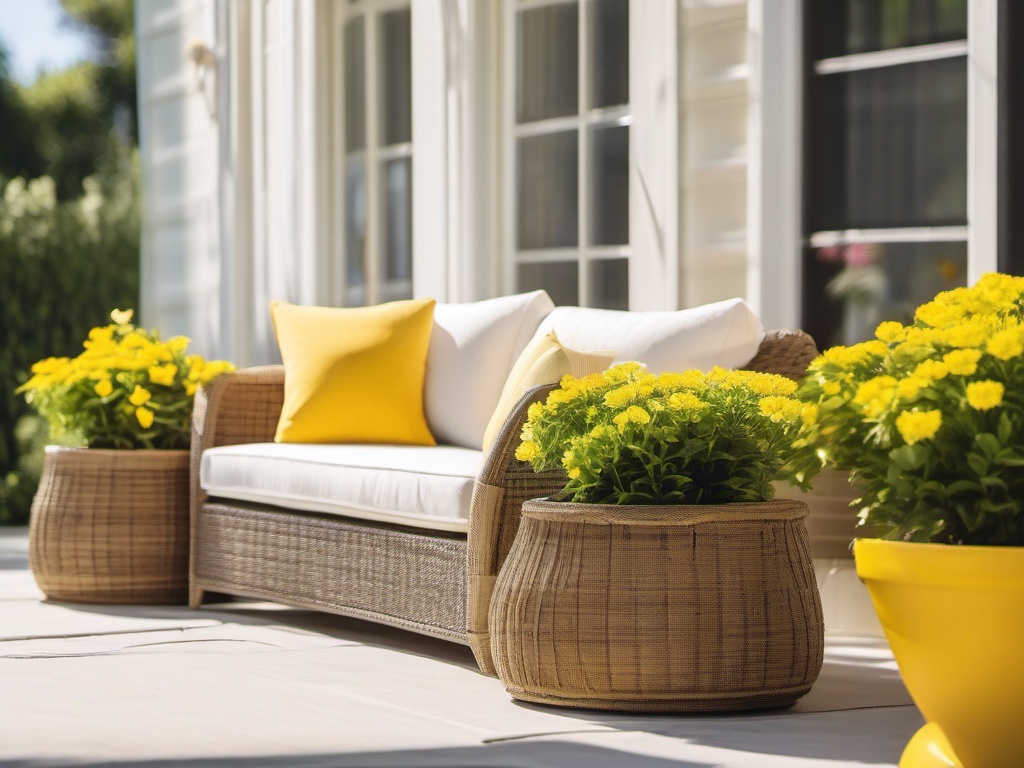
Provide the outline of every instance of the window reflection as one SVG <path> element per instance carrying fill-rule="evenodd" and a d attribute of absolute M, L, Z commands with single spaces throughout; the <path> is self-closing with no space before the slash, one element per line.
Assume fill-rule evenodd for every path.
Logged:
<path fill-rule="evenodd" d="M 518 212 L 517 245 L 519 249 L 544 248 L 575 246 L 578 240 L 578 135 L 574 130 L 524 138 L 518 140 L 517 195 Z"/>
<path fill-rule="evenodd" d="M 933 243 L 859 243 L 806 250 L 804 260 L 805 289 L 804 304 L 804 325 L 821 348 L 837 344 L 853 344 L 872 338 L 877 324 L 888 319 L 911 323 L 916 308 L 939 292 L 966 285 L 967 249 L 965 242 L 937 242 Z"/>
<path fill-rule="evenodd" d="M 579 262 L 567 262 L 525 263 L 517 267 L 517 282 L 519 290 L 525 292 L 541 289 L 545 289 L 557 306 L 570 306 L 579 304 L 578 282 L 579 278 Z"/>
<path fill-rule="evenodd" d="M 576 114 L 578 109 L 578 37 L 579 3 L 571 2 L 526 10 L 517 14 L 517 43 L 516 120 L 520 123 Z"/>
<path fill-rule="evenodd" d="M 412 141 L 411 88 L 411 13 L 408 8 L 384 14 L 380 18 L 380 57 L 381 85 L 380 93 L 381 105 L 381 143 L 385 146 Z"/>
<path fill-rule="evenodd" d="M 385 254 L 383 276 L 386 281 L 407 281 L 411 279 L 412 224 L 411 207 L 412 175 L 411 159 L 403 158 L 387 162 L 384 169 L 385 185 L 385 213 L 384 250 Z"/>
<path fill-rule="evenodd" d="M 966 223 L 967 125 L 967 67 L 965 57 L 954 58 L 815 77 L 809 107 L 810 169 L 815 191 L 809 199 L 809 223 L 811 231 L 902 226 L 928 226 Z"/>
<path fill-rule="evenodd" d="M 851 54 L 958 40 L 967 37 L 967 0 L 808 0 L 807 5 L 807 22 L 815 31 L 811 44 L 812 58 L 819 59 Z"/>
<path fill-rule="evenodd" d="M 598 259 L 590 262 L 590 282 L 591 306 L 608 309 L 625 310 L 629 308 L 628 259 Z"/>

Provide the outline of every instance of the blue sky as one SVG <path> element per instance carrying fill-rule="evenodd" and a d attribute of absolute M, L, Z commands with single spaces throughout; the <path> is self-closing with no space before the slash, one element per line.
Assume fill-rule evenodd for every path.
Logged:
<path fill-rule="evenodd" d="M 0 0 L 0 40 L 8 51 L 11 73 L 17 81 L 23 84 L 31 84 L 41 67 L 50 70 L 59 69 L 88 57 L 89 43 L 86 35 L 67 24 L 60 23 L 64 16 L 58 0 Z"/>

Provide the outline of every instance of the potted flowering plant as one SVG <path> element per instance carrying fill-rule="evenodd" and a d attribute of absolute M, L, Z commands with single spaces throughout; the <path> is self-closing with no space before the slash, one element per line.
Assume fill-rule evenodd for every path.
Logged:
<path fill-rule="evenodd" d="M 822 464 L 806 439 L 818 409 L 795 398 L 797 383 L 778 375 L 716 368 L 707 374 L 697 370 L 653 375 L 636 362 L 617 365 L 605 372 L 580 379 L 566 378 L 545 402 L 532 405 L 516 456 L 540 471 L 563 467 L 569 478 L 561 498 L 581 503 L 626 504 L 711 504 L 770 501 L 774 494 L 773 482 L 782 480 L 805 489 Z"/>
<path fill-rule="evenodd" d="M 182 602 L 187 592 L 189 445 L 193 396 L 197 387 L 234 368 L 231 364 L 186 354 L 189 339 L 179 336 L 163 342 L 157 333 L 137 328 L 131 323 L 132 311 L 113 311 L 112 324 L 90 330 L 82 353 L 74 358 L 48 358 L 33 365 L 31 378 L 17 390 L 49 423 L 52 436 L 64 444 L 47 447 L 42 480 L 34 501 L 30 526 L 30 564 L 41 589 L 51 598 L 79 602 Z"/>
<path fill-rule="evenodd" d="M 163 342 L 155 332 L 138 328 L 131 324 L 133 310 L 115 311 L 110 314 L 115 323 L 90 330 L 82 353 L 74 358 L 61 357 L 42 360 L 33 365 L 31 378 L 17 390 L 48 421 L 52 434 L 90 448 L 133 449 L 183 449 L 189 446 L 192 403 L 196 387 L 235 367 L 224 361 L 205 361 L 200 355 L 186 355 L 189 339 L 180 335 Z"/>
<path fill-rule="evenodd" d="M 795 398 L 797 383 L 779 375 L 719 369 L 653 375 L 638 363 L 624 363 L 584 378 L 566 377 L 545 401 L 531 405 L 515 457 L 541 472 L 561 467 L 568 477 L 564 490 L 551 498 L 525 502 L 516 540 L 499 574 L 490 608 L 491 648 L 497 671 L 513 696 L 530 701 L 597 708 L 664 711 L 705 711 L 788 706 L 810 689 L 820 669 L 823 644 L 822 615 L 804 523 L 808 506 L 797 500 L 772 501 L 774 481 L 787 480 L 805 488 L 821 463 L 807 439 L 818 409 Z"/>
<path fill-rule="evenodd" d="M 1024 754 L 1024 736 L 1018 726 L 1024 706 L 1013 692 L 1024 684 L 1024 666 L 1016 649 L 1024 611 L 1024 308 L 1024 278 L 988 273 L 972 287 L 943 292 L 917 309 L 912 325 L 883 322 L 870 342 L 829 349 L 811 364 L 800 395 L 820 412 L 812 437 L 824 456 L 838 468 L 850 470 L 860 491 L 860 519 L 879 539 L 858 539 L 854 548 L 858 572 L 868 587 L 910 691 L 929 722 L 907 747 L 905 760 L 917 760 L 934 753 L 946 754 L 950 765 L 1003 766 L 1007 755 Z M 967 664 L 950 663 L 966 648 L 985 648 Z"/>

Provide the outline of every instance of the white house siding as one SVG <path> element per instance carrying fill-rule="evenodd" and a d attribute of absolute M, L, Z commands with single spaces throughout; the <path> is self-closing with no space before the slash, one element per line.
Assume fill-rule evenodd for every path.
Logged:
<path fill-rule="evenodd" d="M 139 319 L 145 325 L 159 328 L 166 334 L 184 334 L 193 338 L 195 350 L 214 355 L 220 351 L 220 328 L 217 314 L 220 266 L 217 194 L 217 172 L 218 168 L 215 73 L 209 69 L 204 80 L 185 57 L 190 41 L 212 39 L 214 6 L 213 0 L 150 0 L 136 5 L 136 18 L 143 195 L 142 286 Z"/>

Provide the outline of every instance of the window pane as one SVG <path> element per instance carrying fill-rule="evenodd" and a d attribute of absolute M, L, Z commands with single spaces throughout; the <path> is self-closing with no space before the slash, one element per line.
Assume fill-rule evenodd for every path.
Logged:
<path fill-rule="evenodd" d="M 886 320 L 911 321 L 916 307 L 934 297 L 938 292 L 965 285 L 967 272 L 967 248 L 964 242 L 912 243 L 857 244 L 836 248 L 808 249 L 804 256 L 804 305 L 802 326 L 814 337 L 818 347 L 823 349 L 834 344 L 852 344 L 872 338 L 877 324 Z"/>
<path fill-rule="evenodd" d="M 578 133 L 570 131 L 518 139 L 517 186 L 518 216 L 517 229 L 517 248 L 522 249 L 576 246 L 578 239 Z"/>
<path fill-rule="evenodd" d="M 966 59 L 956 58 L 838 74 L 812 77 L 808 117 L 809 169 L 812 193 L 808 197 L 808 222 L 812 231 L 853 228 L 966 224 L 967 98 Z"/>
<path fill-rule="evenodd" d="M 967 37 L 967 0 L 807 0 L 807 29 L 816 30 L 812 37 L 811 55 L 815 59 L 962 39 Z"/>
<path fill-rule="evenodd" d="M 366 222 L 366 185 L 365 162 L 362 157 L 348 158 L 346 165 L 345 226 L 345 278 L 348 291 L 347 303 L 351 305 L 365 304 L 365 258 Z"/>
<path fill-rule="evenodd" d="M 592 21 L 592 81 L 590 85 L 590 107 L 600 107 L 629 104 L 629 0 L 594 0 L 591 7 Z"/>
<path fill-rule="evenodd" d="M 517 269 L 517 291 L 526 292 L 545 289 L 557 306 L 575 306 L 579 304 L 578 280 L 579 272 L 578 261 L 566 262 L 534 263 L 520 264 Z"/>
<path fill-rule="evenodd" d="M 629 309 L 628 263 L 628 259 L 591 260 L 589 267 L 590 284 L 589 289 L 590 294 L 588 306 L 608 309 L 625 310 Z"/>
<path fill-rule="evenodd" d="M 380 97 L 381 111 L 380 141 L 384 146 L 411 141 L 411 13 L 408 8 L 380 15 L 380 51 L 381 91 Z"/>
<path fill-rule="evenodd" d="M 590 156 L 591 177 L 590 190 L 590 243 L 597 245 L 629 244 L 629 130 L 627 126 L 594 128 L 591 133 Z"/>
<path fill-rule="evenodd" d="M 366 89 L 364 17 L 360 16 L 348 21 L 344 28 L 344 95 L 345 147 L 349 152 L 365 148 L 366 142 L 365 132 L 366 112 Z"/>
<path fill-rule="evenodd" d="M 522 123 L 554 117 L 578 114 L 578 40 L 579 32 L 578 25 L 579 9 L 576 1 L 527 10 L 517 13 L 517 122 Z"/>
<path fill-rule="evenodd" d="M 392 281 L 407 281 L 411 279 L 411 251 L 412 247 L 411 234 L 412 223 L 411 212 L 412 162 L 411 158 L 401 158 L 385 162 L 383 167 L 384 193 L 384 223 L 383 236 L 384 260 L 382 266 L 382 276 L 385 282 Z"/>

